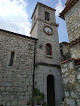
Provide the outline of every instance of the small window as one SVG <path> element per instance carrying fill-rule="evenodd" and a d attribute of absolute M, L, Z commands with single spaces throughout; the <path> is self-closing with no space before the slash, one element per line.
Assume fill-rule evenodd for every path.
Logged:
<path fill-rule="evenodd" d="M 51 44 L 46 44 L 46 54 L 48 55 L 52 55 L 52 48 Z"/>
<path fill-rule="evenodd" d="M 49 21 L 49 13 L 47 12 L 45 12 L 45 20 Z"/>
<path fill-rule="evenodd" d="M 12 66 L 13 64 L 14 58 L 14 54 L 15 56 L 14 52 L 11 52 L 10 63 L 9 61 L 9 66 Z"/>

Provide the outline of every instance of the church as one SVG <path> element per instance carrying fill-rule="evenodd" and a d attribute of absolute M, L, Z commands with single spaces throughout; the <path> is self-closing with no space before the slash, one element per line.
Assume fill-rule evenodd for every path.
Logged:
<path fill-rule="evenodd" d="M 71 50 L 70 54 L 75 51 L 74 47 L 70 46 L 73 44 L 77 44 L 79 40 L 77 42 L 70 34 L 69 38 L 71 43 L 69 44 L 63 43 L 59 44 L 58 31 L 58 26 L 60 26 L 56 23 L 55 12 L 56 10 L 50 7 L 38 2 L 35 8 L 31 18 L 32 20 L 32 27 L 30 32 L 31 36 L 31 37 L 23 35 L 8 31 L 0 29 L 0 105 L 3 106 L 31 106 L 28 103 L 32 95 L 32 90 L 33 92 L 34 88 L 38 88 L 42 94 L 43 93 L 45 96 L 45 101 L 48 102 L 48 106 L 58 106 L 63 102 L 64 94 L 66 99 L 66 93 L 67 85 L 63 82 L 65 81 L 66 83 L 67 79 L 63 77 L 65 76 L 63 71 L 65 71 L 67 65 L 65 65 L 65 69 L 63 69 L 63 66 L 68 58 L 70 58 L 70 56 L 66 56 L 67 52 L 68 54 L 70 49 Z M 69 6 L 67 6 L 59 16 L 67 21 L 67 27 L 68 25 L 68 17 L 72 14 L 68 14 L 65 16 L 66 12 L 65 11 L 67 10 L 68 12 L 69 13 L 69 9 L 71 9 L 75 10 L 72 7 L 80 4 L 80 0 L 71 0 L 73 2 L 76 1 L 73 6 L 67 9 L 65 9 Z M 77 57 L 72 57 L 77 55 L 72 55 L 71 54 L 72 58 L 80 58 L 80 54 L 79 53 Z M 63 106 L 80 106 L 80 105 L 74 105 L 67 104 Z M 71 5 L 69 1 L 71 1 L 69 0 L 68 0 L 66 5 L 70 5 Z M 65 54 L 63 48 L 63 47 L 67 48 Z M 79 39 L 80 35 L 80 32 L 77 37 L 76 39 Z M 64 60 L 63 56 L 64 54 L 66 57 Z M 77 6 L 78 9 L 80 9 L 80 6 Z M 66 101 L 70 97 L 67 97 Z M 63 55 L 62 54 L 61 54 L 63 51 Z M 69 48 L 72 47 L 71 49 Z M 60 65 L 61 62 L 61 67 Z M 71 103 L 73 102 L 68 102 Z"/>

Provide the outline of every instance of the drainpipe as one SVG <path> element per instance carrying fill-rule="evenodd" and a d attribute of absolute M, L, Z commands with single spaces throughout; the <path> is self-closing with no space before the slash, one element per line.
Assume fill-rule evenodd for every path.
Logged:
<path fill-rule="evenodd" d="M 33 70 L 33 92 L 35 87 L 34 86 L 35 81 L 34 83 L 35 73 L 35 56 L 36 52 L 35 54 L 36 50 L 36 42 L 35 40 L 34 49 L 34 59 Z"/>
<path fill-rule="evenodd" d="M 35 76 L 35 56 L 36 52 L 35 54 L 36 50 L 36 42 L 35 40 L 34 49 L 34 57 L 33 70 L 33 90 L 34 92 L 35 84 L 34 80 Z M 32 106 L 36 105 L 34 103 L 34 102 L 34 100 Z M 34 94 L 33 97 L 34 99 Z"/>

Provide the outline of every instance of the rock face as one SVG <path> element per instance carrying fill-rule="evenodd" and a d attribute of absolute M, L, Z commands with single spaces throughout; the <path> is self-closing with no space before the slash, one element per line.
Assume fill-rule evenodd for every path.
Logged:
<path fill-rule="evenodd" d="M 80 64 L 79 66 L 75 66 L 75 61 L 74 60 L 70 60 L 61 64 L 62 74 L 64 87 L 65 95 L 65 102 L 66 102 L 65 106 L 69 106 L 67 105 L 72 106 L 80 106 L 79 102 L 80 104 L 80 75 L 79 77 L 80 73 L 79 71 L 80 67 Z"/>

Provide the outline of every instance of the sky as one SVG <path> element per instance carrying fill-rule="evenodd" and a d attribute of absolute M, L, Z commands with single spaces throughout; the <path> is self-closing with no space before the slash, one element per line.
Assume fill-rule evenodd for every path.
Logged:
<path fill-rule="evenodd" d="M 64 20 L 60 18 L 59 17 L 60 12 L 64 9 L 65 5 L 65 4 L 67 0 L 0 0 L 0 29 L 2 29 L 13 32 L 21 34 L 28 36 L 32 36 L 30 35 L 31 25 L 32 19 L 31 21 L 31 16 L 33 12 L 37 2 L 40 2 L 55 9 L 56 9 L 56 21 L 59 25 L 58 30 L 59 42 L 68 42 L 68 37 L 67 33 L 66 24 Z"/>

